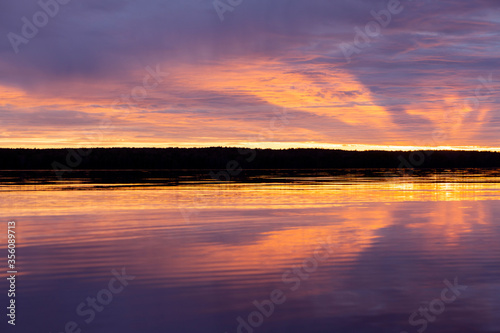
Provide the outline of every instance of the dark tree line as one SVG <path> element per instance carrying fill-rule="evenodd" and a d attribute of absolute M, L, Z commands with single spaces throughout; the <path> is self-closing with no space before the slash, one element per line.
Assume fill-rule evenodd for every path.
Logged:
<path fill-rule="evenodd" d="M 99 148 L 89 151 L 81 151 L 70 149 L 0 149 L 0 170 L 50 170 L 67 168 L 67 170 L 149 170 L 156 169 L 171 170 L 186 169 L 190 170 L 199 169 L 217 170 L 236 169 L 332 169 L 359 168 L 495 168 L 500 167 L 500 153 L 487 152 L 453 151 L 392 152 L 384 151 L 350 151 L 319 149 L 291 149 L 281 150 L 259 149 L 254 150 L 231 148 L 214 147 L 210 148 Z"/>

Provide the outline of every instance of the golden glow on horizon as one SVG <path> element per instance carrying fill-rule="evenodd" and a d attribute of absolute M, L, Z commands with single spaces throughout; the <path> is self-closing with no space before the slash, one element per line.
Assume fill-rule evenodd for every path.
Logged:
<path fill-rule="evenodd" d="M 161 144 L 150 142 L 143 143 L 131 142 L 124 142 L 119 145 L 112 143 L 108 145 L 87 146 L 85 145 L 68 145 L 63 143 L 57 145 L 51 144 L 46 146 L 40 147 L 41 140 L 32 139 L 33 142 L 38 144 L 26 145 L 12 145 L 3 148 L 92 148 L 205 148 L 216 147 L 266 149 L 274 149 L 278 150 L 283 149 L 329 149 L 355 151 L 408 151 L 431 150 L 468 151 L 495 152 L 500 152 L 500 147 L 461 146 L 439 146 L 435 147 L 429 146 L 408 146 L 386 145 L 350 144 L 336 144 L 309 142 L 242 142 L 238 143 L 232 142 L 212 142 L 172 144 Z M 47 139 L 47 143 L 52 142 Z"/>
<path fill-rule="evenodd" d="M 161 66 L 171 73 L 161 88 L 147 92 L 149 97 L 128 109 L 112 107 L 117 99 L 131 88 L 125 82 L 104 82 L 99 85 L 86 85 L 82 82 L 68 82 L 67 91 L 58 86 L 62 94 L 54 95 L 49 88 L 36 94 L 27 94 L 22 89 L 0 86 L 0 107 L 10 111 L 10 117 L 0 133 L 0 148 L 139 147 L 209 147 L 218 146 L 280 149 L 295 148 L 322 148 L 326 149 L 403 151 L 414 150 L 443 150 L 500 151 L 499 146 L 476 144 L 484 142 L 498 142 L 477 138 L 490 110 L 486 103 L 473 111 L 472 106 L 462 105 L 462 109 L 456 109 L 464 99 L 457 95 L 434 96 L 423 88 L 423 94 L 431 96 L 430 100 L 417 103 L 408 107 L 405 114 L 424 119 L 432 124 L 428 127 L 444 133 L 439 139 L 434 138 L 432 132 L 414 132 L 398 127 L 385 107 L 378 105 L 377 97 L 351 74 L 322 65 L 291 69 L 281 63 L 257 58 L 253 61 L 234 60 L 221 64 L 180 65 L 170 69 L 167 63 Z M 273 108 L 278 111 L 285 109 L 297 114 L 282 129 L 269 131 Z M 144 75 L 141 71 L 132 70 L 133 82 L 141 82 Z M 107 121 L 111 127 L 100 128 L 101 121 Z M 226 105 L 232 98 L 241 102 Z M 210 105 L 212 99 L 221 101 Z M 250 106 L 258 100 L 260 104 Z"/>

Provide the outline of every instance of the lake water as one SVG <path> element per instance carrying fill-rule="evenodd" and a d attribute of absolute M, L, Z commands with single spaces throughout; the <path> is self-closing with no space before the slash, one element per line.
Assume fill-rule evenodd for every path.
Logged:
<path fill-rule="evenodd" d="M 6 249 L 7 220 L 15 220 L 18 240 L 17 325 L 8 331 L 27 332 L 157 333 L 306 332 L 395 332 L 500 332 L 500 177 L 497 171 L 462 171 L 407 177 L 388 177 L 351 174 L 286 177 L 275 176 L 245 182 L 217 183 L 189 180 L 175 184 L 156 178 L 135 183 L 79 181 L 32 182 L 2 174 L 0 212 L 3 229 L 0 248 Z M 2 270 L 2 307 L 7 306 L 6 269 Z M 3 313 L 1 327 L 8 326 Z"/>

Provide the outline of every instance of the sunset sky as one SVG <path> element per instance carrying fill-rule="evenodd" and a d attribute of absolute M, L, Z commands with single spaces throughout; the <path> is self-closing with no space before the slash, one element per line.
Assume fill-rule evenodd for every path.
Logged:
<path fill-rule="evenodd" d="M 0 2 L 0 147 L 67 147 L 90 146 L 164 147 L 183 146 L 328 147 L 354 149 L 409 149 L 413 147 L 438 147 L 500 150 L 500 2 L 496 0 L 383 0 L 219 0 L 71 0 L 40 0 L 23 0 Z"/>

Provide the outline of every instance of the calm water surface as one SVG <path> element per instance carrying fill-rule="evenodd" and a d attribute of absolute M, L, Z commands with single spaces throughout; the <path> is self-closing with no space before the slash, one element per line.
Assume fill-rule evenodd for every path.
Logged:
<path fill-rule="evenodd" d="M 448 173 L 418 177 L 384 178 L 358 176 L 285 178 L 262 182 L 213 184 L 205 182 L 187 182 L 172 187 L 159 184 L 95 184 L 87 182 L 62 182 L 46 184 L 20 184 L 4 181 L 0 189 L 0 219 L 5 227 L 8 220 L 17 221 L 19 265 L 17 300 L 17 326 L 9 332 L 64 332 L 68 322 L 75 322 L 82 332 L 108 333 L 199 332 L 209 333 L 304 332 L 500 332 L 500 178 L 490 173 L 478 173 L 473 177 Z M 121 284 L 112 285 L 116 293 L 109 292 L 112 270 L 136 277 Z M 97 297 L 98 302 L 94 310 L 87 302 Z M 2 249 L 6 248 L 5 231 L 0 238 Z M 6 315 L 2 313 L 2 327 L 6 327 Z M 5 281 L 6 274 L 3 268 L 0 278 Z"/>

